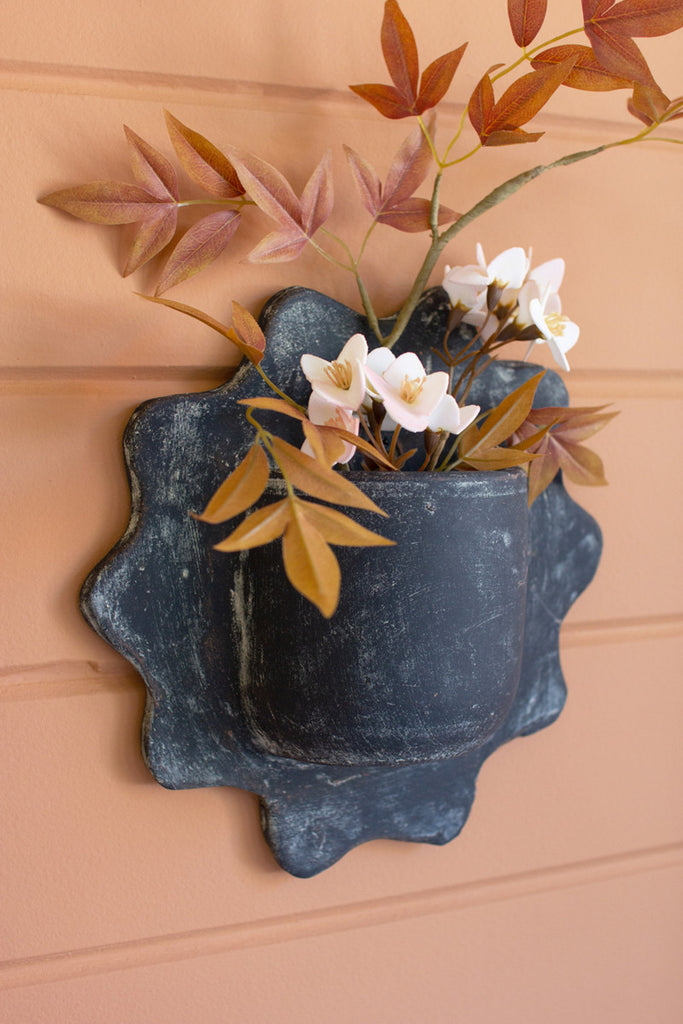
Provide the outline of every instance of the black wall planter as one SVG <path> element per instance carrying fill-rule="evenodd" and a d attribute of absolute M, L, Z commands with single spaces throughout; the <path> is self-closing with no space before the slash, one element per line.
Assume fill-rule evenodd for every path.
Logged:
<path fill-rule="evenodd" d="M 288 586 L 275 545 L 231 557 L 211 550 L 226 530 L 192 520 L 252 441 L 236 399 L 266 393 L 260 379 L 247 365 L 229 384 L 210 392 L 169 397 L 144 404 L 132 416 L 123 443 L 132 491 L 132 518 L 123 539 L 89 576 L 82 591 L 82 612 L 97 631 L 139 669 L 149 691 L 143 731 L 143 753 L 156 780 L 170 789 L 231 784 L 261 795 L 264 833 L 279 863 L 294 875 L 310 876 L 327 867 L 355 845 L 379 836 L 443 844 L 457 835 L 468 815 L 480 764 L 503 742 L 547 726 L 561 711 L 566 693 L 558 656 L 559 626 L 569 607 L 594 576 L 602 543 L 596 522 L 568 496 L 559 477 L 528 511 L 522 471 L 477 474 L 362 474 L 363 485 L 390 515 L 382 531 L 398 540 L 395 549 L 336 549 L 342 565 L 342 597 L 337 615 L 328 622 Z M 310 351 L 332 360 L 350 335 L 368 328 L 362 316 L 311 290 L 289 289 L 271 299 L 261 317 L 268 340 L 267 373 L 299 401 L 306 402 L 309 388 L 298 368 L 299 355 Z M 444 293 L 435 288 L 424 297 L 400 343 L 400 350 L 415 350 L 429 367 L 429 350 L 443 332 L 448 311 Z M 498 362 L 480 377 L 469 399 L 488 408 L 538 369 L 525 363 Z M 566 405 L 565 388 L 557 374 L 547 372 L 536 395 L 538 405 Z M 287 420 L 281 433 L 300 444 L 298 424 Z"/>

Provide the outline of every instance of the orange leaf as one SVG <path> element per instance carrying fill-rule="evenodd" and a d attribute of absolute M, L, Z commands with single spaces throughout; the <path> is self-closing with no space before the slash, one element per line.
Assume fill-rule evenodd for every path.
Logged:
<path fill-rule="evenodd" d="M 283 542 L 283 558 L 286 575 L 295 589 L 318 608 L 325 618 L 330 618 L 336 609 L 339 598 L 341 575 L 337 560 L 328 544 L 298 507 L 287 526 Z"/>
<path fill-rule="evenodd" d="M 207 523 L 215 524 L 220 523 L 244 511 L 257 501 L 265 489 L 270 473 L 268 460 L 258 440 L 252 446 L 245 457 L 231 474 L 223 482 L 212 497 L 202 513 L 193 517 Z"/>
<path fill-rule="evenodd" d="M 266 339 L 257 321 L 249 311 L 237 301 L 233 299 L 232 308 L 233 325 L 243 342 L 250 347 L 262 352 L 264 352 L 266 347 Z"/>
<path fill-rule="evenodd" d="M 141 297 L 153 302 L 163 305 L 189 316 L 201 322 L 232 342 L 253 364 L 257 365 L 263 357 L 263 352 L 244 343 L 232 328 L 227 327 L 209 315 L 194 307 L 176 301 L 154 296 L 141 295 Z"/>
<path fill-rule="evenodd" d="M 226 248 L 240 223 L 241 216 L 236 210 L 221 210 L 204 217 L 186 231 L 173 251 L 166 264 L 155 293 L 159 295 L 200 272 L 216 260 Z"/>
<path fill-rule="evenodd" d="M 537 141 L 543 136 L 544 132 L 537 132 L 533 133 L 527 132 L 520 128 L 508 130 L 497 130 L 486 136 L 483 142 L 484 146 L 491 147 L 515 144 L 532 143 Z"/>
<path fill-rule="evenodd" d="M 536 36 L 544 21 L 547 9 L 547 0 L 508 0 L 508 14 L 514 40 L 519 47 L 527 47 Z"/>
<path fill-rule="evenodd" d="M 273 454 L 283 473 L 294 487 L 322 500 L 335 504 L 368 509 L 382 515 L 387 515 L 359 489 L 347 479 L 278 437 L 272 438 Z"/>
<path fill-rule="evenodd" d="M 472 125 L 477 134 L 481 137 L 491 118 L 495 104 L 494 94 L 490 74 L 486 73 L 480 80 L 474 90 L 468 104 L 468 114 Z"/>
<path fill-rule="evenodd" d="M 466 43 L 460 47 L 441 56 L 431 63 L 421 75 L 420 88 L 415 106 L 417 114 L 422 114 L 425 110 L 435 107 L 443 98 L 451 84 L 453 78 L 468 44 Z"/>
<path fill-rule="evenodd" d="M 223 198 L 236 198 L 244 194 L 244 189 L 232 164 L 228 158 L 201 134 L 184 125 L 167 111 L 165 111 L 168 133 L 180 162 L 190 178 L 212 195 Z"/>
<path fill-rule="evenodd" d="M 529 486 L 528 503 L 530 507 L 536 498 L 546 489 L 555 477 L 559 468 L 559 459 L 557 449 L 549 445 L 549 435 L 546 435 L 538 449 L 538 454 L 542 457 L 530 464 L 528 472 Z"/>
<path fill-rule="evenodd" d="M 574 44 L 553 47 L 535 56 L 531 62 L 533 69 L 539 69 L 550 64 L 559 64 L 571 57 L 576 56 L 576 63 L 563 84 L 571 88 L 589 91 L 605 91 L 631 87 L 631 81 L 613 74 L 600 64 L 591 48 L 583 45 Z"/>
<path fill-rule="evenodd" d="M 136 179 L 141 185 L 154 195 L 163 200 L 179 199 L 177 176 L 174 168 L 166 158 L 133 131 L 124 125 L 124 132 L 128 141 L 133 172 Z"/>
<path fill-rule="evenodd" d="M 576 60 L 572 57 L 562 63 L 531 72 L 521 77 L 508 88 L 494 107 L 490 119 L 484 128 L 484 135 L 488 135 L 497 130 L 507 130 L 520 127 L 538 113 L 568 76 Z"/>
<path fill-rule="evenodd" d="M 460 452 L 462 457 L 479 456 L 480 452 L 498 445 L 509 438 L 526 419 L 530 411 L 536 389 L 543 375 L 544 370 L 529 379 L 512 392 L 495 408 L 489 413 L 483 424 L 479 427 L 473 424 L 461 435 Z"/>
<path fill-rule="evenodd" d="M 403 96 L 395 87 L 381 84 L 364 84 L 350 86 L 350 90 L 376 108 L 380 114 L 390 119 L 401 119 L 412 115 L 413 111 L 406 102 Z"/>
<path fill-rule="evenodd" d="M 324 432 L 324 429 L 305 418 L 303 424 L 304 435 L 310 445 L 316 460 L 329 467 L 334 466 L 343 455 L 346 449 L 345 442 L 332 432 Z"/>
<path fill-rule="evenodd" d="M 400 94 L 411 104 L 416 100 L 419 73 L 418 54 L 414 35 L 396 0 L 386 0 L 381 32 L 381 43 L 385 62 L 391 78 Z"/>
<path fill-rule="evenodd" d="M 264 396 L 265 397 L 256 397 L 249 399 L 240 399 L 237 403 L 253 408 L 261 409 L 278 412 L 303 422 L 307 418 L 300 410 L 282 399 Z"/>
<path fill-rule="evenodd" d="M 86 221 L 106 225 L 117 225 L 137 222 L 144 219 L 152 208 L 174 205 L 160 199 L 138 185 L 109 181 L 97 181 L 57 191 L 39 199 L 41 204 L 55 207 Z"/>
<path fill-rule="evenodd" d="M 646 37 L 659 36 L 671 33 L 683 27 L 683 0 L 621 0 L 602 13 L 597 20 L 611 31 L 629 37 Z"/>
<path fill-rule="evenodd" d="M 155 210 L 140 222 L 132 244 L 123 272 L 124 277 L 129 275 L 150 260 L 165 248 L 173 238 L 177 227 L 177 208 L 175 204 L 171 206 L 165 205 Z"/>
<path fill-rule="evenodd" d="M 479 470 L 495 470 L 520 466 L 538 458 L 537 454 L 514 448 L 495 447 L 477 452 L 476 456 L 462 456 L 467 465 Z"/>
<path fill-rule="evenodd" d="M 320 533 L 328 543 L 340 546 L 392 546 L 395 542 L 365 528 L 338 510 L 304 501 L 299 499 L 298 506 L 304 509 L 306 517 Z"/>
<path fill-rule="evenodd" d="M 215 545 L 213 549 L 225 552 L 234 552 L 248 549 L 269 543 L 282 535 L 291 517 L 291 499 L 284 499 L 278 502 L 270 504 L 250 514 L 242 522 L 227 538 Z"/>
<path fill-rule="evenodd" d="M 585 31 L 598 61 L 610 72 L 615 75 L 645 85 L 650 85 L 654 80 L 646 61 L 638 47 L 630 38 L 608 31 L 601 23 L 592 22 L 585 25 Z"/>
<path fill-rule="evenodd" d="M 395 470 L 396 466 L 390 461 L 386 455 L 363 438 L 356 435 L 350 431 L 334 426 L 326 425 L 318 428 L 322 431 L 327 431 L 332 432 L 346 442 L 354 445 L 357 449 L 370 458 L 377 464 L 382 466 L 389 470 Z"/>

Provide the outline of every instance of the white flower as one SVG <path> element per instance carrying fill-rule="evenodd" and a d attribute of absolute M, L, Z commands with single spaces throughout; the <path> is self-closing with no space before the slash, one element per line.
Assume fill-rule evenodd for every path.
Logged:
<path fill-rule="evenodd" d="M 347 408 L 335 405 L 327 401 L 314 391 L 310 397 L 308 407 L 308 419 L 316 425 L 337 427 L 358 435 L 360 423 L 358 416 L 354 416 Z M 344 451 L 337 461 L 340 465 L 350 461 L 356 451 L 356 446 L 344 440 Z M 308 440 L 305 440 L 302 446 L 302 451 L 311 456 L 315 455 Z"/>
<path fill-rule="evenodd" d="M 513 247 L 502 252 L 487 265 L 482 246 L 477 242 L 477 264 L 451 268 L 446 266 L 442 286 L 446 291 L 452 306 L 461 305 L 471 310 L 480 308 L 485 304 L 488 285 L 497 285 L 503 293 L 511 289 L 516 290 L 522 286 L 529 268 L 530 258 L 521 247 Z"/>
<path fill-rule="evenodd" d="M 399 425 L 412 432 L 421 432 L 427 428 L 430 416 L 446 392 L 448 385 L 448 373 L 441 371 L 427 374 L 419 358 L 413 353 L 407 352 L 392 360 L 381 375 L 366 364 L 365 371 L 369 384 L 381 399 L 389 416 Z"/>
<path fill-rule="evenodd" d="M 579 336 L 579 327 L 567 317 L 561 314 L 561 307 L 559 296 L 551 290 L 549 284 L 541 298 L 532 298 L 529 302 L 529 315 L 532 322 L 542 334 L 542 338 L 532 342 L 527 353 L 527 358 L 535 343 L 547 341 L 553 357 L 567 372 L 570 368 L 565 353 L 573 347 Z"/>
<path fill-rule="evenodd" d="M 432 432 L 445 432 L 451 434 L 458 434 L 471 424 L 480 412 L 480 406 L 474 405 L 459 407 L 455 399 L 449 394 L 445 394 L 429 418 L 428 427 Z"/>
<path fill-rule="evenodd" d="M 346 342 L 336 361 L 329 362 L 317 356 L 306 354 L 301 357 L 301 367 L 314 392 L 334 405 L 355 411 L 360 407 L 365 396 L 365 379 L 364 366 L 367 356 L 367 342 L 363 335 L 355 334 Z"/>
<path fill-rule="evenodd" d="M 565 261 L 561 258 L 555 258 L 540 265 L 529 272 L 527 280 L 522 287 L 518 297 L 519 308 L 515 315 L 515 320 L 520 327 L 530 326 L 533 322 L 529 310 L 529 304 L 532 299 L 540 299 L 549 288 L 549 301 L 559 301 L 559 290 L 561 286 L 565 269 Z"/>

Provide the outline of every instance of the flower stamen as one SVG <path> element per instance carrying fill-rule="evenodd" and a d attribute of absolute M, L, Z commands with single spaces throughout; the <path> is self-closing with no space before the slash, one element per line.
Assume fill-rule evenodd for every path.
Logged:
<path fill-rule="evenodd" d="M 423 389 L 425 383 L 426 377 L 419 377 L 411 379 L 406 375 L 403 379 L 400 388 L 400 396 L 402 400 L 409 404 L 415 402 L 420 395 Z"/>
<path fill-rule="evenodd" d="M 333 385 L 343 390 L 347 391 L 350 389 L 353 378 L 353 369 L 351 363 L 347 360 L 342 361 L 334 361 L 325 367 L 324 372 Z"/>
<path fill-rule="evenodd" d="M 547 314 L 544 318 L 546 325 L 552 334 L 556 337 L 562 337 L 564 333 L 566 325 L 570 322 L 568 317 L 556 312 Z"/>

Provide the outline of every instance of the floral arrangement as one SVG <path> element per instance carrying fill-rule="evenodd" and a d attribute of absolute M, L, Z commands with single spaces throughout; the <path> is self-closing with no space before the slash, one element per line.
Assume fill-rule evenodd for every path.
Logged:
<path fill-rule="evenodd" d="M 474 264 L 444 268 L 442 284 L 451 305 L 447 329 L 437 352 L 443 368 L 428 374 L 415 352 L 394 356 L 392 348 L 404 330 L 447 246 L 466 226 L 543 173 L 649 137 L 679 144 L 659 131 L 667 122 L 683 116 L 683 98 L 669 100 L 656 82 L 633 37 L 665 35 L 683 26 L 683 0 L 582 0 L 582 25 L 532 47 L 545 19 L 547 0 L 508 0 L 509 23 L 520 54 L 508 64 L 496 64 L 482 75 L 464 110 L 457 131 L 442 149 L 437 148 L 434 113 L 449 90 L 467 43 L 440 56 L 421 72 L 415 37 L 396 0 L 386 0 L 380 41 L 391 84 L 361 84 L 351 90 L 388 119 L 414 118 L 416 126 L 399 147 L 384 181 L 361 155 L 345 145 L 347 163 L 370 222 L 358 253 L 325 227 L 334 203 L 330 153 L 321 158 L 299 198 L 283 175 L 265 160 L 231 147 L 224 151 L 167 113 L 168 132 L 180 165 L 206 198 L 182 199 L 174 166 L 147 142 L 125 127 L 136 184 L 98 181 L 52 193 L 40 201 L 100 225 L 136 224 L 136 232 L 123 273 L 127 275 L 168 250 L 155 295 L 145 296 L 204 322 L 234 343 L 272 389 L 273 396 L 245 400 L 245 413 L 256 434 L 252 447 L 196 518 L 216 524 L 248 511 L 262 497 L 273 465 L 286 482 L 287 497 L 251 512 L 217 548 L 223 551 L 244 550 L 282 537 L 285 569 L 292 585 L 329 617 L 336 608 L 340 584 L 339 566 L 330 546 L 390 544 L 331 505 L 378 509 L 345 473 L 353 460 L 367 471 L 394 472 L 406 468 L 435 472 L 496 470 L 522 465 L 528 471 L 530 504 L 562 468 L 578 484 L 605 484 L 601 460 L 582 443 L 616 414 L 602 408 L 531 408 L 540 372 L 487 412 L 466 401 L 473 381 L 511 341 L 546 345 L 561 368 L 569 370 L 567 355 L 578 339 L 580 328 L 563 313 L 559 295 L 565 264 L 559 257 L 534 268 L 530 253 L 516 246 L 487 261 L 479 244 Z M 199 272 L 226 251 L 240 224 L 255 208 L 276 223 L 248 256 L 254 262 L 293 261 L 309 244 L 325 259 L 354 276 L 374 347 L 359 333 L 350 338 L 332 363 L 302 352 L 301 369 L 312 389 L 307 409 L 283 392 L 261 367 L 267 341 L 253 314 L 234 301 L 231 327 L 196 309 L 160 296 Z M 524 129 L 561 86 L 588 91 L 629 89 L 628 109 L 642 124 L 634 135 L 531 168 L 504 182 L 462 214 L 440 204 L 441 178 L 485 147 L 534 143 L 542 134 Z M 426 252 L 389 333 L 384 334 L 361 270 L 369 239 L 379 225 L 427 238 Z M 273 411 L 301 421 L 304 446 L 296 449 L 260 421 Z M 179 209 L 204 203 L 214 207 L 176 240 Z M 477 141 L 456 156 L 469 119 Z M 524 65 L 528 69 L 500 93 L 498 83 Z M 415 195 L 431 173 L 431 195 L 423 199 Z M 589 45 L 563 41 L 582 31 Z"/>

